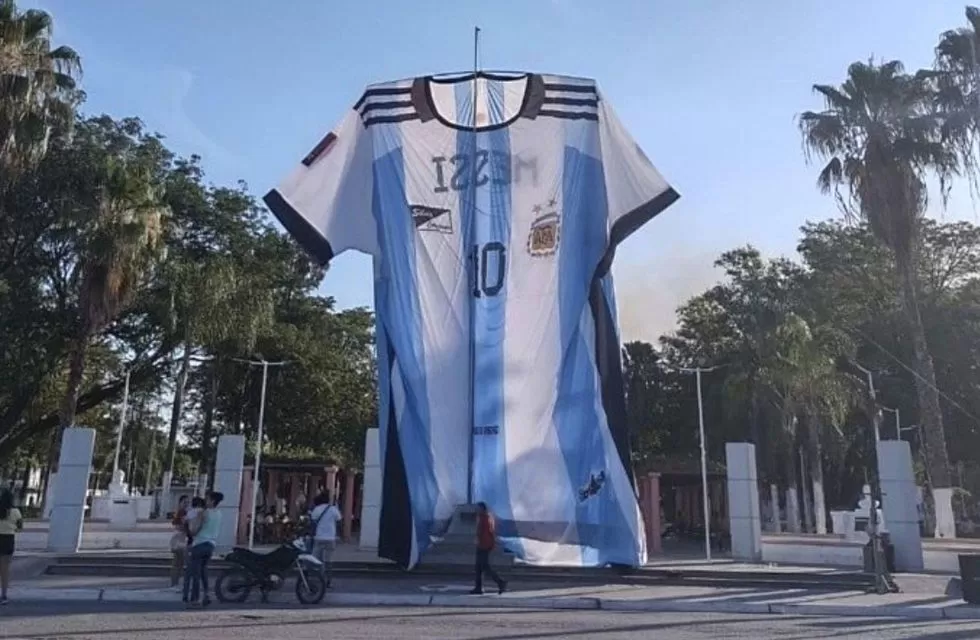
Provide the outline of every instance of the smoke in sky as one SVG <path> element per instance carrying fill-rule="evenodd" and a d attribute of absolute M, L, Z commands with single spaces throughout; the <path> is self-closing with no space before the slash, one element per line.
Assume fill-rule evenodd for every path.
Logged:
<path fill-rule="evenodd" d="M 680 247 L 642 262 L 633 261 L 617 263 L 614 267 L 614 275 L 621 333 L 623 341 L 640 340 L 655 343 L 660 336 L 675 329 L 677 308 L 694 296 L 720 281 L 722 274 L 713 267 L 713 262 L 717 259 L 718 251 L 685 251 L 685 247 Z"/>

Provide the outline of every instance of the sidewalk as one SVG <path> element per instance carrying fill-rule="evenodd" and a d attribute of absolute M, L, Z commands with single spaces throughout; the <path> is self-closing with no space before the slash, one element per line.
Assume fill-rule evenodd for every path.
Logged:
<path fill-rule="evenodd" d="M 980 607 L 969 605 L 957 598 L 940 595 L 909 593 L 878 595 L 855 591 L 820 593 L 802 589 L 715 588 L 709 587 L 610 585 L 555 588 L 546 584 L 513 584 L 513 589 L 502 595 L 468 596 L 469 583 L 449 578 L 436 585 L 430 578 L 408 580 L 338 579 L 336 591 L 328 592 L 321 606 L 388 606 L 489 607 L 558 610 L 563 609 L 650 612 L 669 612 L 810 615 L 980 620 Z M 72 601 L 153 603 L 169 606 L 179 605 L 180 594 L 159 579 L 131 578 L 87 578 L 48 576 L 11 588 L 10 596 L 13 601 Z M 269 598 L 275 604 L 296 604 L 292 580 Z M 257 593 L 249 599 L 250 606 L 260 606 Z"/>

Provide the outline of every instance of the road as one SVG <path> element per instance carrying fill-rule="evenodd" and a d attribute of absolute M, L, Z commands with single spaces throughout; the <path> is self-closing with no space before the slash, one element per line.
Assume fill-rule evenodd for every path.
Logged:
<path fill-rule="evenodd" d="M 66 640 L 159 640 L 254 639 L 321 640 L 327 638 L 358 640 L 429 639 L 433 640 L 526 639 L 635 640 L 639 638 L 669 638 L 673 640 L 713 640 L 717 638 L 799 640 L 821 638 L 964 640 L 980 638 L 980 622 L 940 621 L 933 622 L 893 619 L 730 615 L 726 614 L 685 614 L 479 609 L 392 608 L 340 609 L 281 607 L 212 608 L 206 611 L 187 611 L 171 605 L 50 603 L 13 603 L 0 610 L 0 635 L 1 639 Z"/>

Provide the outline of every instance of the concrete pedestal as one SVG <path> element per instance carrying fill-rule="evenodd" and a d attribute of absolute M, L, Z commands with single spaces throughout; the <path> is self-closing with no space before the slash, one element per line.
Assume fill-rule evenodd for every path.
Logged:
<path fill-rule="evenodd" d="M 95 438 L 94 429 L 74 427 L 65 430 L 59 460 L 59 470 L 57 476 L 52 475 L 55 481 L 52 497 L 52 505 L 47 547 L 50 552 L 73 553 L 78 550 L 81 538 L 86 498 Z"/>
<path fill-rule="evenodd" d="M 216 460 L 214 490 L 224 494 L 224 499 L 218 508 L 222 515 L 221 526 L 217 547 L 222 550 L 235 546 L 238 523 L 238 519 L 241 497 L 243 468 L 245 448 L 245 438 L 241 435 L 221 435 L 218 440 Z"/>
<path fill-rule="evenodd" d="M 895 550 L 895 568 L 899 571 L 922 571 L 924 567 L 924 560 L 918 520 L 917 493 L 909 445 L 906 441 L 892 440 L 878 441 L 877 448 L 879 471 L 882 495 L 882 504 L 888 531 Z"/>
<path fill-rule="evenodd" d="M 127 530 L 135 528 L 138 518 L 138 508 L 136 499 L 129 494 L 129 488 L 125 481 L 125 473 L 121 470 L 117 470 L 114 474 L 105 498 L 108 504 L 108 515 L 110 530 Z"/>
<path fill-rule="evenodd" d="M 379 537 L 380 514 L 382 495 L 382 478 L 381 474 L 379 432 L 377 428 L 367 429 L 365 440 L 365 453 L 363 490 L 360 519 L 360 537 L 359 546 L 363 549 L 377 549 Z"/>
<path fill-rule="evenodd" d="M 755 451 L 754 445 L 749 443 L 726 443 L 727 483 L 732 552 L 732 559 L 758 563 L 762 557 L 761 530 L 761 518 L 759 500 Z"/>

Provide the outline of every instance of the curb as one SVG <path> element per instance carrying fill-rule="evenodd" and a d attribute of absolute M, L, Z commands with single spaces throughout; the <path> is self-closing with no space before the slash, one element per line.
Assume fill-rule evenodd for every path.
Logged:
<path fill-rule="evenodd" d="M 688 600 L 680 599 L 630 600 L 605 599 L 593 597 L 490 596 L 360 593 L 332 593 L 326 595 L 321 606 L 380 607 L 445 607 L 558 610 L 595 610 L 623 612 L 725 613 L 733 614 L 900 618 L 923 620 L 953 619 L 958 620 L 980 620 L 980 609 L 966 604 L 933 608 L 882 605 L 860 606 L 781 603 L 764 603 Z M 27 601 L 139 602 L 144 603 L 179 604 L 178 594 L 164 590 L 90 589 L 54 589 L 14 588 L 12 594 L 16 600 Z M 292 603 L 296 599 L 288 592 L 282 595 L 272 594 L 271 603 Z"/>

